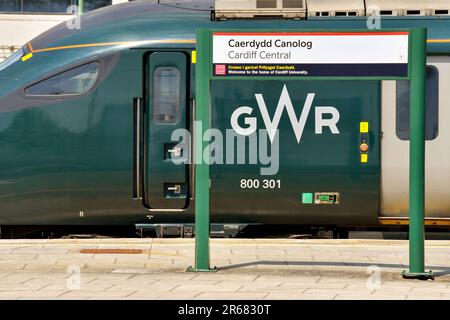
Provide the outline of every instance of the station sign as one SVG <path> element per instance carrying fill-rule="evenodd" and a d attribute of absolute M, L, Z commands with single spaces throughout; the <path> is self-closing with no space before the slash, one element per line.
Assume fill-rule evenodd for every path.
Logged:
<path fill-rule="evenodd" d="M 212 31 L 212 76 L 217 77 L 337 77 L 408 77 L 409 31 L 397 31 L 389 32 L 385 31 L 319 32 L 236 32 Z"/>
<path fill-rule="evenodd" d="M 196 96 L 195 121 L 199 121 L 201 129 L 194 137 L 194 159 L 200 159 L 206 155 L 207 161 L 195 165 L 195 227 L 196 231 L 195 266 L 187 270 L 204 272 L 218 270 L 210 267 L 209 254 L 210 220 L 210 185 L 209 153 L 204 151 L 208 146 L 208 141 L 204 138 L 210 128 L 211 119 L 211 110 L 214 105 L 212 93 L 228 79 L 227 85 L 233 85 L 240 89 L 238 96 L 229 91 L 221 91 L 220 96 L 232 99 L 240 96 L 245 90 L 244 83 L 263 82 L 269 80 L 277 82 L 304 80 L 312 81 L 345 80 L 355 81 L 364 80 L 410 80 L 410 132 L 409 174 L 411 178 L 409 182 L 409 269 L 402 272 L 403 278 L 426 279 L 434 279 L 432 271 L 425 272 L 424 237 L 425 193 L 425 124 L 427 32 L 427 28 L 412 28 L 414 29 L 375 30 L 331 30 L 263 30 L 241 29 L 234 30 L 200 29 L 196 30 Z M 288 108 L 289 117 L 292 122 L 304 127 L 302 122 L 304 109 L 311 105 L 306 103 L 298 120 L 286 89 L 284 97 L 280 97 L 274 117 L 271 121 L 265 108 L 262 93 L 252 92 L 256 99 L 260 99 L 260 110 L 265 110 L 266 128 L 278 121 L 284 108 Z M 243 105 L 240 114 L 252 115 L 252 108 Z M 245 124 L 256 127 L 256 118 L 248 119 Z M 365 133 L 367 130 L 364 121 L 360 124 L 360 133 Z M 310 202 L 310 194 L 302 195 L 304 204 Z M 294 128 L 297 132 L 297 141 L 299 141 L 300 130 Z M 331 108 L 320 110 L 333 112 Z M 366 161 L 361 156 L 361 163 Z"/>

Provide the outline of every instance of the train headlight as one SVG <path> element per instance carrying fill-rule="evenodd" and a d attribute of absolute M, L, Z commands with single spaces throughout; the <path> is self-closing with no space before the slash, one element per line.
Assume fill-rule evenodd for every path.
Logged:
<path fill-rule="evenodd" d="M 360 146 L 360 147 L 361 152 L 367 152 L 369 148 L 368 144 L 366 143 L 362 143 Z"/>

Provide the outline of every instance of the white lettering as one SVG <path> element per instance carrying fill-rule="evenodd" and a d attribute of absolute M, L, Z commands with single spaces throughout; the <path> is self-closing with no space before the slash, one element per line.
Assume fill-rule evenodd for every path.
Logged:
<path fill-rule="evenodd" d="M 238 119 L 240 115 L 244 114 L 251 115 L 253 109 L 247 106 L 243 106 L 238 108 L 233 112 L 233 113 L 231 117 L 231 125 L 232 127 L 236 132 L 237 133 L 241 135 L 250 135 L 256 131 L 257 126 L 257 122 L 256 118 L 252 117 L 246 117 L 244 121 L 248 126 L 247 128 L 242 128 L 238 123 Z"/>
<path fill-rule="evenodd" d="M 286 85 L 284 85 L 272 122 L 270 119 L 264 99 L 262 94 L 255 94 L 256 99 L 268 133 L 271 142 L 273 142 L 274 137 L 280 121 L 283 110 L 286 108 L 292 126 L 298 143 L 300 142 L 301 138 L 307 118 L 309 114 L 310 110 L 315 94 L 313 93 L 309 93 L 305 101 L 303 109 L 298 120 L 293 106 L 287 90 Z"/>
<path fill-rule="evenodd" d="M 299 144 L 315 97 L 315 93 L 308 93 L 298 119 L 288 91 L 286 85 L 284 85 L 272 120 L 270 117 L 263 95 L 259 93 L 255 95 L 258 106 L 268 134 L 269 139 L 273 144 L 283 112 L 285 108 L 298 143 Z M 329 106 L 315 106 L 315 134 L 323 134 L 323 127 L 328 127 L 332 134 L 340 134 L 337 124 L 341 118 L 339 112 L 335 107 Z M 248 126 L 244 128 L 239 125 L 238 120 L 241 115 L 251 115 L 253 110 L 250 106 L 243 106 L 236 109 L 231 116 L 231 125 L 233 129 L 237 134 L 247 136 L 252 135 L 257 129 L 257 119 L 254 117 L 244 117 L 244 123 Z M 324 118 L 325 113 L 331 115 L 331 118 Z"/>
<path fill-rule="evenodd" d="M 322 128 L 325 126 L 329 127 L 332 134 L 339 134 L 339 131 L 337 127 L 337 122 L 339 121 L 340 117 L 339 111 L 335 108 L 330 106 L 317 106 L 315 109 L 315 133 L 318 134 L 322 134 Z M 332 117 L 328 119 L 324 119 L 323 116 L 325 114 L 331 114 Z"/>

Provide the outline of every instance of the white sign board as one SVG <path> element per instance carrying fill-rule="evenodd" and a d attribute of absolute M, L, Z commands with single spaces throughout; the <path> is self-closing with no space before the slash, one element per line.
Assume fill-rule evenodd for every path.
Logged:
<path fill-rule="evenodd" d="M 389 32 L 362 32 L 213 32 L 213 76 L 361 76 L 406 77 L 408 73 L 408 59 L 409 33 L 405 31 Z"/>

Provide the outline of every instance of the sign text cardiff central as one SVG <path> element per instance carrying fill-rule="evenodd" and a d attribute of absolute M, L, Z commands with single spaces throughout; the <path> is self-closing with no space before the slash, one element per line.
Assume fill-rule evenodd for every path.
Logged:
<path fill-rule="evenodd" d="M 213 32 L 213 76 L 220 77 L 249 77 L 253 76 L 286 77 L 299 76 L 316 77 L 408 77 L 408 55 L 409 35 L 408 31 L 384 32 L 361 31 L 357 32 L 257 32 Z"/>

